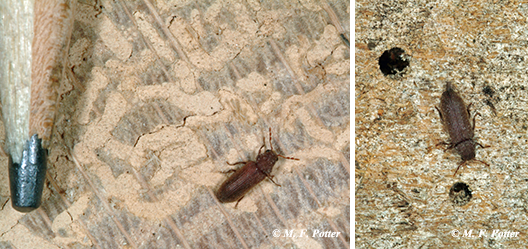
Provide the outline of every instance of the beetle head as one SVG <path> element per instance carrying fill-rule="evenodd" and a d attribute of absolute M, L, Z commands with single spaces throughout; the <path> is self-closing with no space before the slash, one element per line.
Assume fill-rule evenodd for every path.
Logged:
<path fill-rule="evenodd" d="M 475 144 L 473 140 L 469 140 L 462 142 L 454 147 L 455 148 L 457 152 L 461 157 L 463 161 L 466 161 L 471 160 L 475 158 Z"/>

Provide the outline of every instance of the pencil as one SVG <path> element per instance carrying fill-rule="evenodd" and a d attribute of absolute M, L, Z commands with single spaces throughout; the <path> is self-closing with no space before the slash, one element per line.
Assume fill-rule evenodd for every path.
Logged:
<path fill-rule="evenodd" d="M 71 1 L 63 0 L 3 0 L 0 4 L 1 17 L 0 28 L 0 95 L 2 106 L 2 113 L 6 135 L 4 150 L 9 155 L 9 174 L 12 207 L 21 212 L 28 212 L 40 207 L 47 166 L 47 156 L 55 118 L 57 101 L 57 88 L 62 77 L 66 53 L 69 46 L 69 41 L 73 24 L 73 7 Z"/>

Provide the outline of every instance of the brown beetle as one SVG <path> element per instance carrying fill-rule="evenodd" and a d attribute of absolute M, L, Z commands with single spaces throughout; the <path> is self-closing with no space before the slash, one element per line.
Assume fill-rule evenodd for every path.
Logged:
<path fill-rule="evenodd" d="M 271 149 L 261 154 L 261 150 L 265 147 L 265 143 L 260 149 L 256 161 L 239 162 L 229 165 L 243 164 L 245 165 L 237 170 L 229 170 L 235 172 L 222 184 L 215 194 L 219 201 L 222 203 L 237 201 L 235 208 L 249 190 L 266 178 L 270 179 L 276 185 L 281 186 L 272 180 L 273 176 L 270 175 L 273 168 L 279 157 L 294 160 L 300 160 L 298 159 L 279 155 L 273 151 L 271 140 L 271 129 L 270 127 L 269 132 L 270 145 Z"/>
<path fill-rule="evenodd" d="M 474 140 L 475 116 L 473 118 L 473 124 L 471 124 L 469 108 L 471 104 L 467 107 L 461 97 L 453 88 L 449 81 L 446 85 L 446 89 L 441 96 L 440 105 L 440 109 L 435 107 L 438 111 L 443 122 L 444 126 L 450 137 L 450 143 L 443 142 L 438 145 L 443 144 L 449 145 L 448 149 L 454 148 L 457 153 L 461 156 L 462 161 L 457 168 L 453 176 L 455 176 L 459 168 L 470 160 L 478 161 L 488 166 L 490 165 L 485 162 L 475 159 L 475 148 L 477 144 L 483 148 L 485 147 Z"/>

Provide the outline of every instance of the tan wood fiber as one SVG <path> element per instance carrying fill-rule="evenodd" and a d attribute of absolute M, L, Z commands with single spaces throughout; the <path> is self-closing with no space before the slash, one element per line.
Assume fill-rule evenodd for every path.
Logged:
<path fill-rule="evenodd" d="M 56 113 L 57 98 L 59 83 L 63 75 L 63 64 L 66 59 L 65 55 L 69 47 L 69 42 L 73 23 L 72 8 L 70 1 L 59 1 L 37 0 L 35 4 L 34 36 L 32 48 L 32 75 L 29 131 L 30 135 L 37 134 L 42 140 L 44 149 L 49 146 Z"/>

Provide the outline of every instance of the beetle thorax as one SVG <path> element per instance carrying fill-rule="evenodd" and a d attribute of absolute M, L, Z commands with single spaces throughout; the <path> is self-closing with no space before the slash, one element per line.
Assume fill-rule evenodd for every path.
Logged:
<path fill-rule="evenodd" d="M 267 174 L 270 174 L 272 170 L 274 165 L 278 159 L 278 155 L 273 151 L 271 150 L 267 150 L 263 153 L 258 155 L 257 158 L 256 162 L 257 164 L 257 168 Z"/>

